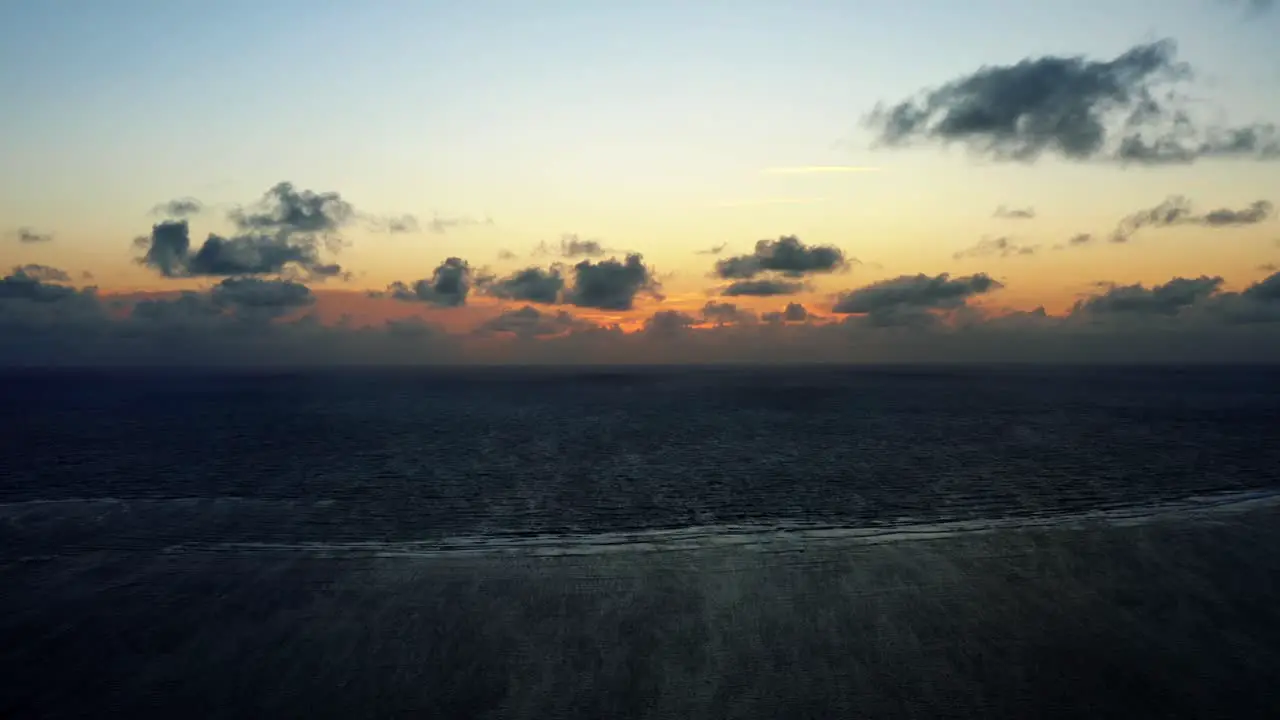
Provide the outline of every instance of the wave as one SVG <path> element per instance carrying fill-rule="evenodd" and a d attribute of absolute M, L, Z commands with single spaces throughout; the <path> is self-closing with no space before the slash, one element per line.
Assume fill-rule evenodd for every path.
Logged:
<path fill-rule="evenodd" d="M 517 536 L 498 534 L 461 535 L 421 541 L 372 541 L 276 543 L 266 542 L 184 543 L 167 546 L 165 552 L 214 551 L 308 551 L 324 555 L 357 554 L 378 557 L 436 557 L 503 554 L 535 556 L 569 556 L 624 552 L 664 552 L 732 548 L 770 552 L 792 552 L 819 543 L 879 544 L 942 539 L 1005 531 L 1102 526 L 1131 526 L 1172 519 L 1201 519 L 1280 506 L 1280 489 L 1198 495 L 1176 500 L 1079 512 L 923 523 L 907 518 L 856 526 L 783 521 L 759 524 L 708 524 L 672 529 L 528 535 Z"/>

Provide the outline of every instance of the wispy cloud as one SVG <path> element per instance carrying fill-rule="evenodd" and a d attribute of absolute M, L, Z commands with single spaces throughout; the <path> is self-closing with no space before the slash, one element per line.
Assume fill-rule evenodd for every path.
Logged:
<path fill-rule="evenodd" d="M 763 169 L 761 174 L 841 174 L 875 172 L 880 171 L 880 167 L 866 166 L 836 165 L 813 165 L 809 166 L 776 167 Z"/>

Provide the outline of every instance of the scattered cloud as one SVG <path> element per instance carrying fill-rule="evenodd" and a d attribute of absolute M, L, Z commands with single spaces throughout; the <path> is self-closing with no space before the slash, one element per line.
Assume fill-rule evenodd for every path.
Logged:
<path fill-rule="evenodd" d="M 23 226 L 18 228 L 9 234 L 20 243 L 27 244 L 32 244 L 47 243 L 53 241 L 53 234 L 47 233 L 39 232 L 32 228 Z"/>
<path fill-rule="evenodd" d="M 498 260 L 503 261 L 508 261 L 518 259 L 519 256 L 515 253 L 506 249 L 499 249 L 497 256 Z"/>
<path fill-rule="evenodd" d="M 1140 284 L 1124 286 L 1109 285 L 1101 294 L 1094 295 L 1077 302 L 1073 312 L 1082 312 L 1097 315 L 1124 313 L 1174 315 L 1181 310 L 1211 296 L 1220 289 L 1224 278 L 1202 276 L 1194 279 L 1175 278 L 1164 284 L 1149 289 Z"/>
<path fill-rule="evenodd" d="M 644 324 L 644 333 L 660 335 L 672 335 L 691 328 L 699 323 L 698 319 L 687 313 L 675 310 L 661 310 L 648 317 Z"/>
<path fill-rule="evenodd" d="M 204 208 L 203 204 L 197 199 L 192 197 L 182 197 L 158 204 L 152 208 L 151 214 L 168 218 L 185 218 L 199 214 Z"/>
<path fill-rule="evenodd" d="M 753 314 L 729 303 L 711 302 L 695 313 L 671 308 L 650 314 L 642 332 L 625 332 L 616 325 L 598 325 L 564 311 L 543 311 L 530 305 L 498 311 L 472 330 L 450 333 L 417 317 L 366 326 L 321 323 L 316 316 L 314 292 L 294 280 L 263 278 L 225 278 L 206 290 L 128 300 L 99 297 L 93 288 L 77 289 L 64 282 L 43 280 L 18 267 L 0 281 L 0 365 L 182 364 L 230 365 L 536 363 L 736 362 L 975 362 L 1186 362 L 1275 361 L 1280 359 L 1280 273 L 1233 291 L 1217 276 L 1177 278 L 1154 286 L 1100 284 L 1065 314 L 1051 315 L 1043 310 L 993 313 L 971 301 L 1000 287 L 990 276 L 909 275 L 866 285 L 840 296 L 835 311 L 846 318 L 817 318 L 796 302 L 755 322 Z M 427 293 L 406 287 L 415 300 L 462 296 L 443 286 L 467 274 L 465 261 L 453 259 Z M 30 269 L 36 275 L 53 278 L 59 273 Z"/>
<path fill-rule="evenodd" d="M 754 279 L 736 281 L 721 289 L 718 293 L 723 296 L 773 296 L 795 294 L 807 288 L 805 282 L 777 279 Z"/>
<path fill-rule="evenodd" d="M 634 305 L 635 298 L 639 295 L 646 295 L 661 299 L 661 288 L 651 268 L 644 263 L 642 255 L 634 253 L 627 255 L 624 261 L 611 259 L 594 262 L 585 259 L 572 267 L 573 287 L 565 293 L 565 302 L 580 307 L 608 310 L 630 310 Z"/>
<path fill-rule="evenodd" d="M 39 264 L 25 264 L 27 265 L 15 266 L 12 270 L 12 275 L 17 276 L 22 276 L 43 282 L 70 282 L 71 278 L 67 272 L 58 268 Z"/>
<path fill-rule="evenodd" d="M 547 269 L 531 266 L 501 278 L 495 278 L 483 283 L 483 291 L 491 296 L 503 299 L 545 304 L 555 304 L 561 301 L 561 296 L 565 286 L 565 280 L 559 267 L 554 266 Z"/>
<path fill-rule="evenodd" d="M 1278 266 L 1274 263 L 1265 263 L 1257 266 L 1256 269 L 1263 272 L 1273 273 L 1280 269 L 1280 266 Z"/>
<path fill-rule="evenodd" d="M 1140 230 L 1147 228 L 1162 228 L 1191 225 L 1209 228 L 1226 228 L 1258 224 L 1271 218 L 1274 212 L 1274 204 L 1265 200 L 1258 200 L 1241 209 L 1220 208 L 1201 214 L 1195 213 L 1189 199 L 1175 194 L 1154 207 L 1130 214 L 1121 220 L 1111 237 L 1111 242 L 1122 243 L 1127 242 Z"/>
<path fill-rule="evenodd" d="M 703 250 L 696 251 L 695 254 L 704 255 L 720 255 L 727 247 L 728 245 L 727 241 Z"/>
<path fill-rule="evenodd" d="M 748 309 L 742 308 L 733 303 L 709 301 L 702 307 L 700 313 L 703 321 L 717 325 L 752 323 L 758 320 L 756 314 Z"/>
<path fill-rule="evenodd" d="M 381 295 L 405 302 L 419 302 L 442 307 L 459 307 L 465 305 L 472 285 L 474 274 L 470 265 L 463 259 L 456 257 L 449 257 L 439 264 L 428 278 L 424 278 L 408 283 L 398 281 L 391 283 Z"/>
<path fill-rule="evenodd" d="M 227 216 L 242 231 L 272 233 L 280 237 L 308 236 L 336 232 L 356 217 L 355 209 L 336 192 L 316 192 L 309 190 L 297 190 L 291 182 L 283 181 L 269 189 L 257 203 L 251 206 L 233 208 Z"/>
<path fill-rule="evenodd" d="M 848 266 L 849 262 L 841 249 L 831 245 L 807 246 L 795 236 L 783 236 L 775 240 L 758 240 L 752 253 L 720 259 L 715 265 L 715 274 L 724 279 L 751 279 L 765 273 L 775 273 L 787 277 L 800 277 L 811 274 L 835 272 Z"/>
<path fill-rule="evenodd" d="M 434 215 L 431 220 L 427 222 L 426 227 L 430 233 L 438 235 L 446 234 L 453 230 L 484 225 L 494 225 L 492 218 L 486 216 L 483 220 L 468 216 L 446 216 Z"/>
<path fill-rule="evenodd" d="M 766 312 L 760 317 L 764 322 L 771 323 L 806 322 L 811 316 L 807 309 L 801 304 L 792 302 L 787 304 L 782 311 Z"/>
<path fill-rule="evenodd" d="M 135 246 L 144 251 L 138 262 L 155 270 L 165 277 L 226 277 L 248 275 L 296 275 L 314 280 L 336 277 L 349 277 L 340 266 L 321 260 L 321 247 L 336 250 L 341 244 L 340 230 L 358 216 L 353 207 L 334 192 L 298 191 L 290 182 L 280 182 L 268 190 L 258 202 L 250 206 L 231 208 L 227 218 L 240 232 L 227 237 L 210 232 L 200 246 L 193 249 L 189 221 L 185 219 L 169 219 L 153 225 L 150 234 L 136 239 Z"/>
<path fill-rule="evenodd" d="M 1280 159 L 1280 134 L 1274 124 L 1264 123 L 1237 127 L 1199 126 L 1190 113 L 1191 104 L 1177 89 L 1193 75 L 1190 65 L 1176 60 L 1176 44 L 1168 39 L 1136 46 L 1110 60 L 1092 60 L 1081 56 L 1028 58 L 1011 65 L 990 65 L 895 104 L 879 104 L 864 120 L 875 133 L 877 146 L 893 148 L 924 144 L 960 144 L 974 154 L 998 161 L 1030 163 L 1047 154 L 1071 160 L 1150 165 L 1187 164 L 1205 158 Z"/>
<path fill-rule="evenodd" d="M 884 326 L 932 323 L 932 311 L 952 311 L 965 307 L 970 298 L 999 290 L 1004 286 L 984 273 L 954 278 L 946 273 L 935 276 L 922 274 L 902 276 L 869 284 L 840 295 L 831 311 L 840 314 L 855 314 L 864 316 L 874 324 Z"/>
<path fill-rule="evenodd" d="M 1033 219 L 1037 216 L 1034 207 L 1010 207 L 1003 205 L 999 205 L 995 211 L 993 217 L 1004 219 Z"/>
<path fill-rule="evenodd" d="M 604 247 L 600 241 L 595 239 L 583 239 L 576 234 L 568 233 L 562 236 L 557 246 L 551 247 L 545 241 L 539 244 L 534 253 L 538 255 L 556 255 L 566 258 L 593 257 L 601 257 L 613 251 Z"/>
<path fill-rule="evenodd" d="M 521 309 L 504 311 L 499 315 L 480 324 L 475 331 L 479 334 L 500 333 L 509 333 L 522 338 L 539 338 L 559 335 L 575 330 L 583 330 L 593 326 L 565 311 L 544 312 L 526 304 Z"/>
<path fill-rule="evenodd" d="M 996 257 L 1027 256 L 1033 255 L 1037 252 L 1039 245 L 1019 245 L 1015 240 L 1007 236 L 1000 236 L 992 238 L 984 238 L 973 246 L 952 254 L 955 259 Z"/>

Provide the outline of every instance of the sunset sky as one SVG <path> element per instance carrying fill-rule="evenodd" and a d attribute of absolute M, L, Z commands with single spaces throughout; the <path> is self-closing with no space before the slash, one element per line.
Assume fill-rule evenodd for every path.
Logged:
<path fill-rule="evenodd" d="M 1273 206 L 1280 183 L 1280 7 L 1256 0 L 1126 0 L 1056 4 L 998 0 L 895 2 L 868 0 L 348 2 L 129 0 L 96 3 L 51 0 L 0 4 L 0 265 L 12 269 L 0 289 L 0 361 L 19 363 L 119 361 L 184 343 L 254 339 L 255 358 L 273 352 L 267 334 L 403 335 L 406 317 L 450 360 L 846 359 L 844 348 L 896 342 L 905 350 L 867 358 L 966 357 L 957 330 L 1053 335 L 1069 348 L 1105 346 L 1096 333 L 1157 326 L 1193 350 L 1212 336 L 1230 359 L 1280 359 L 1280 229 Z M 972 354 L 1002 360 L 1002 350 Z"/>

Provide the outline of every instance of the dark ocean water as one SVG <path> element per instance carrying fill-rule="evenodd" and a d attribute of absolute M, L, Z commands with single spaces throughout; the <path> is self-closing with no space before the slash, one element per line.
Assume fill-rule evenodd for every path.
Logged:
<path fill-rule="evenodd" d="M 0 715 L 18 717 L 447 717 L 1268 716 L 1280 700 L 1270 686 L 1280 659 L 1280 513 L 1280 370 L 1253 368 L 779 368 L 729 369 L 22 372 L 0 377 L 0 672 Z"/>

